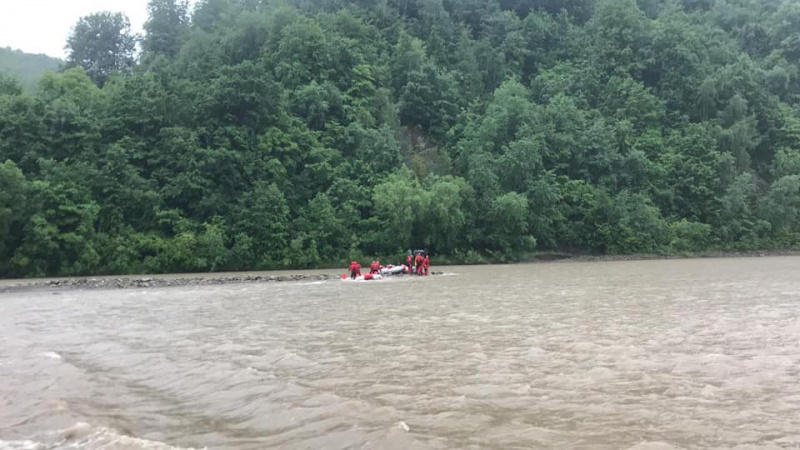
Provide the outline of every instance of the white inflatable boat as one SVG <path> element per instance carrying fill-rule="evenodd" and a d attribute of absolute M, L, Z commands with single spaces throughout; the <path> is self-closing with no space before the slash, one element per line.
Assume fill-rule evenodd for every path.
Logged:
<path fill-rule="evenodd" d="M 403 274 L 406 270 L 405 266 L 394 266 L 392 267 L 388 267 L 381 269 L 381 274 L 384 275 L 398 275 Z"/>

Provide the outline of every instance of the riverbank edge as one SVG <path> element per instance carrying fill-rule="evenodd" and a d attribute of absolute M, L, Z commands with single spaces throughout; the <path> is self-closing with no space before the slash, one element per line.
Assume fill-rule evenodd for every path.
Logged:
<path fill-rule="evenodd" d="M 341 274 L 291 274 L 269 275 L 239 275 L 217 276 L 210 274 L 194 276 L 172 276 L 164 274 L 156 276 L 137 276 L 65 278 L 41 281 L 36 279 L 26 280 L 18 280 L 18 284 L 0 286 L 0 294 L 38 290 L 105 289 L 138 289 L 195 286 L 213 286 L 253 283 L 294 282 L 306 282 L 338 280 Z M 638 261 L 695 259 L 740 258 L 800 256 L 800 250 L 771 250 L 767 251 L 726 251 L 659 254 L 607 255 L 576 254 L 552 252 L 532 254 L 515 261 L 490 261 L 456 264 L 445 262 L 444 265 L 463 266 L 510 264 L 529 264 Z M 441 275 L 441 272 L 432 272 L 432 275 Z"/>
<path fill-rule="evenodd" d="M 136 277 L 122 276 L 118 277 L 76 278 L 69 278 L 40 281 L 34 279 L 30 280 L 20 280 L 18 284 L 0 286 L 0 293 L 13 293 L 37 290 L 84 290 L 107 289 L 112 290 L 199 286 L 213 286 L 252 283 L 303 282 L 324 281 L 338 279 L 339 275 L 327 274 L 245 275 L 217 276 L 210 274 L 206 276 L 177 276 L 171 277 L 167 274 L 154 277 Z"/>
<path fill-rule="evenodd" d="M 19 284 L 0 286 L 0 294 L 7 293 L 15 293 L 39 290 L 113 290 L 159 288 L 197 286 L 214 286 L 243 284 L 293 282 L 319 282 L 340 279 L 341 274 L 292 274 L 270 275 L 240 275 L 216 276 L 212 274 L 201 276 L 174 276 L 170 278 L 169 274 L 150 277 L 104 277 L 70 278 L 47 280 L 20 280 Z M 442 275 L 442 272 L 431 272 L 432 276 Z"/>
<path fill-rule="evenodd" d="M 642 261 L 659 260 L 709 259 L 753 258 L 766 257 L 783 257 L 800 256 L 800 250 L 788 249 L 783 250 L 743 251 L 717 251 L 652 254 L 606 255 L 555 253 L 548 253 L 534 254 L 515 263 L 517 264 L 536 263 L 545 263 L 594 262 Z"/>

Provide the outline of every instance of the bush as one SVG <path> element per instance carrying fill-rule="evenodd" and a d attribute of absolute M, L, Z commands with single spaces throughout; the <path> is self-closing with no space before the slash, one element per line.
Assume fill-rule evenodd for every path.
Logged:
<path fill-rule="evenodd" d="M 624 191 L 604 205 L 600 205 L 594 215 L 597 222 L 599 242 L 609 254 L 657 253 L 663 250 L 668 240 L 668 231 L 659 211 L 648 198 L 639 194 L 634 194 Z"/>
<path fill-rule="evenodd" d="M 709 245 L 709 240 L 711 233 L 711 226 L 707 224 L 689 221 L 685 219 L 672 223 L 669 228 L 670 240 L 670 249 L 679 252 L 686 252 L 701 251 L 707 249 Z"/>

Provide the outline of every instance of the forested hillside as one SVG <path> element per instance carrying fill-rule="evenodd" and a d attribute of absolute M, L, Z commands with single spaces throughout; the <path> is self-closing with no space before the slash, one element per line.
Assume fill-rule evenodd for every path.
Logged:
<path fill-rule="evenodd" d="M 37 82 L 44 72 L 58 70 L 61 63 L 58 59 L 49 57 L 41 54 L 30 54 L 17 50 L 6 47 L 4 48 L 0 47 L 0 73 L 4 73 L 12 76 L 16 78 L 29 88 L 35 87 Z"/>
<path fill-rule="evenodd" d="M 454 260 L 513 259 L 537 249 L 617 253 L 786 248 L 798 245 L 800 201 L 800 2 L 793 0 L 313 0 L 201 0 L 192 12 L 177 0 L 153 0 L 139 55 L 124 16 L 102 13 L 81 20 L 69 41 L 71 70 L 45 77 L 31 95 L 7 78 L 0 79 L 0 179 L 0 275 L 21 276 L 305 267 L 375 255 L 394 255 L 412 247 L 426 247 L 435 255 Z"/>

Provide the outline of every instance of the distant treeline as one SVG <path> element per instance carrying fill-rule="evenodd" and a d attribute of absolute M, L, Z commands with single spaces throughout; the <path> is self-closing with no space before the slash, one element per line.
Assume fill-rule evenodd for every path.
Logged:
<path fill-rule="evenodd" d="M 15 78 L 21 82 L 25 87 L 31 89 L 35 87 L 42 74 L 48 71 L 57 71 L 61 67 L 62 61 L 42 54 L 30 54 L 8 48 L 4 48 L 0 47 L 0 72 Z"/>
<path fill-rule="evenodd" d="M 569 250 L 615 254 L 787 248 L 797 246 L 800 233 L 800 2 L 793 0 L 200 0 L 192 12 L 178 0 L 151 0 L 144 37 L 132 36 L 127 17 L 103 12 L 81 19 L 71 34 L 66 72 L 46 75 L 31 93 L 8 77 L 0 78 L 0 276 L 28 276 L 306 267 L 422 248 L 451 261 L 512 260 L 532 251 Z"/>

